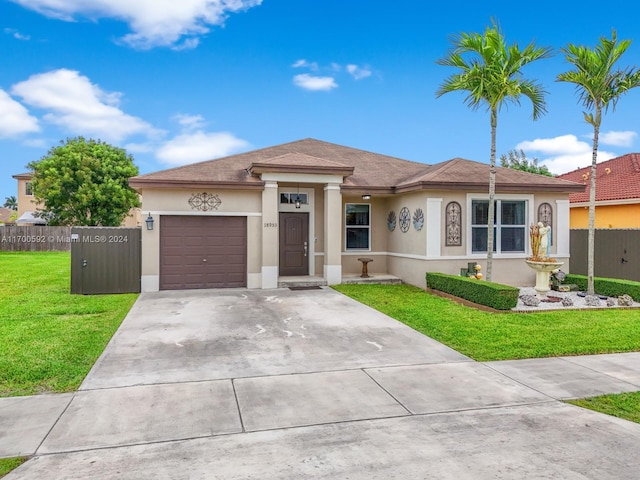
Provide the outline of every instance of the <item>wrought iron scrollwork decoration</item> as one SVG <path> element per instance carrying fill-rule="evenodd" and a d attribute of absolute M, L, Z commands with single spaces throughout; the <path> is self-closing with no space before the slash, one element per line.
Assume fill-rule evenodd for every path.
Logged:
<path fill-rule="evenodd" d="M 409 230 L 411 223 L 411 215 L 409 210 L 407 207 L 403 207 L 400 211 L 399 216 L 400 230 L 404 233 L 405 233 Z"/>
<path fill-rule="evenodd" d="M 461 207 L 458 202 L 452 201 L 447 204 L 446 209 L 446 237 L 445 246 L 462 246 L 462 232 L 461 211 Z"/>
<path fill-rule="evenodd" d="M 193 194 L 188 201 L 189 204 L 194 210 L 205 211 L 203 212 L 217 210 L 222 203 L 218 195 L 210 194 L 206 192 L 201 193 Z"/>

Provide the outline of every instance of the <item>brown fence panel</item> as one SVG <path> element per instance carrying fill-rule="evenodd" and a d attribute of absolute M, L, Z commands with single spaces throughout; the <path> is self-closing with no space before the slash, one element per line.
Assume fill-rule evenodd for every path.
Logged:
<path fill-rule="evenodd" d="M 597 277 L 613 278 L 640 281 L 640 229 L 596 229 L 595 233 L 594 266 L 594 272 Z M 570 269 L 571 273 L 587 275 L 588 261 L 587 255 L 588 241 L 588 229 L 571 229 L 570 234 Z"/>
<path fill-rule="evenodd" d="M 0 227 L 0 251 L 69 251 L 71 248 L 71 227 L 65 226 L 58 227 L 46 226 L 22 226 L 6 225 Z"/>
<path fill-rule="evenodd" d="M 141 228 L 105 227 L 73 227 L 71 231 L 71 293 L 82 294 L 131 293 L 140 293 L 141 265 Z"/>

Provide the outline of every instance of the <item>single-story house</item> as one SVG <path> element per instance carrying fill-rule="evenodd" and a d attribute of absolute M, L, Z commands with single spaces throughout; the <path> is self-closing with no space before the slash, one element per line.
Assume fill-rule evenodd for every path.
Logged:
<path fill-rule="evenodd" d="M 596 164 L 595 228 L 640 228 L 640 153 L 631 153 Z M 586 187 L 584 191 L 571 193 L 569 197 L 570 203 L 570 228 L 577 229 L 583 229 L 588 228 L 588 210 L 589 202 L 591 165 L 558 176 L 557 178 L 580 183 Z"/>
<path fill-rule="evenodd" d="M 472 260 L 485 267 L 486 254 L 489 165 L 457 158 L 433 166 L 311 139 L 303 140 L 134 177 L 129 182 L 141 194 L 143 219 L 152 220 L 142 234 L 142 290 L 236 287 L 275 288 L 284 276 L 322 277 L 328 285 L 341 283 L 343 275 L 361 273 L 361 257 L 374 259 L 368 266 L 370 274 L 383 273 L 400 277 L 404 282 L 424 287 L 427 270 L 456 274 Z M 541 221 L 552 227 L 552 255 L 569 264 L 569 194 L 585 189 L 581 184 L 506 168 L 497 168 L 495 242 L 493 281 L 517 285 L 534 285 L 536 275 L 523 261 L 529 254 L 529 224 Z"/>

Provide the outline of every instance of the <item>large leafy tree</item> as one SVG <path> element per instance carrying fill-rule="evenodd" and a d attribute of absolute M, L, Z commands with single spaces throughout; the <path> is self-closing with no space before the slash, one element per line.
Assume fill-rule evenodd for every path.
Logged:
<path fill-rule="evenodd" d="M 566 61 L 576 68 L 558 75 L 557 80 L 574 84 L 581 104 L 586 109 L 583 113 L 585 119 L 593 128 L 592 162 L 590 172 L 588 239 L 588 282 L 587 291 L 588 295 L 594 295 L 594 259 L 596 171 L 599 135 L 603 113 L 607 112 L 610 107 L 614 111 L 620 97 L 631 89 L 640 86 L 640 71 L 635 67 L 627 67 L 623 69 L 617 69 L 616 65 L 631 43 L 631 39 L 618 41 L 616 31 L 612 30 L 612 38 L 600 37 L 598 44 L 592 48 L 585 46 L 570 44 L 560 50 L 565 56 Z"/>
<path fill-rule="evenodd" d="M 132 208 L 140 206 L 138 195 L 128 184 L 128 179 L 138 174 L 138 168 L 134 165 L 132 157 L 123 149 L 112 146 L 104 142 L 77 137 L 68 139 L 59 146 L 51 148 L 46 156 L 37 161 L 31 162 L 27 167 L 33 171 L 32 183 L 34 198 L 44 205 L 38 213 L 48 218 L 51 225 L 103 226 L 119 226 Z"/>
<path fill-rule="evenodd" d="M 548 176 L 553 176 L 546 166 L 538 164 L 538 158 L 529 159 L 521 148 L 520 150 L 511 150 L 506 154 L 502 154 L 500 157 L 500 163 L 502 167 Z"/>
<path fill-rule="evenodd" d="M 447 56 L 437 61 L 439 65 L 457 68 L 460 72 L 450 75 L 436 91 L 437 98 L 449 92 L 466 91 L 465 104 L 474 110 L 483 107 L 490 113 L 491 138 L 490 161 L 487 260 L 486 279 L 491 282 L 494 238 L 493 226 L 495 214 L 496 134 L 499 113 L 502 107 L 508 103 L 519 105 L 522 97 L 528 98 L 533 106 L 533 120 L 537 119 L 546 112 L 545 91 L 542 86 L 534 81 L 523 78 L 522 68 L 531 62 L 551 56 L 552 50 L 547 47 L 538 47 L 532 42 L 522 50 L 517 43 L 509 45 L 499 25 L 493 20 L 491 26 L 487 27 L 484 33 L 461 33 L 451 38 L 451 48 Z"/>

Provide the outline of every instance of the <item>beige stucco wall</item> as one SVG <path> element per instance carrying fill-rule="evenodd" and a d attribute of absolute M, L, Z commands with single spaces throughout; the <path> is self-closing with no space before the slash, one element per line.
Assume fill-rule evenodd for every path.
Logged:
<path fill-rule="evenodd" d="M 17 181 L 18 186 L 17 189 L 18 193 L 17 197 L 18 205 L 18 217 L 28 211 L 34 211 L 38 208 L 39 204 L 35 202 L 33 195 L 26 195 L 26 184 L 31 182 L 29 181 L 31 180 L 19 179 Z"/>
<path fill-rule="evenodd" d="M 154 291 L 158 289 L 159 281 L 159 245 L 161 222 L 161 217 L 165 215 L 203 215 L 212 216 L 219 215 L 247 217 L 247 279 L 249 286 L 261 274 L 262 258 L 262 224 L 261 203 L 262 191 L 245 191 L 214 189 L 205 192 L 219 197 L 221 203 L 216 210 L 203 212 L 193 208 L 188 203 L 193 194 L 204 192 L 200 190 L 184 189 L 142 189 L 142 223 L 149 214 L 154 218 L 154 230 L 150 231 L 143 225 L 142 234 L 142 291 Z"/>

